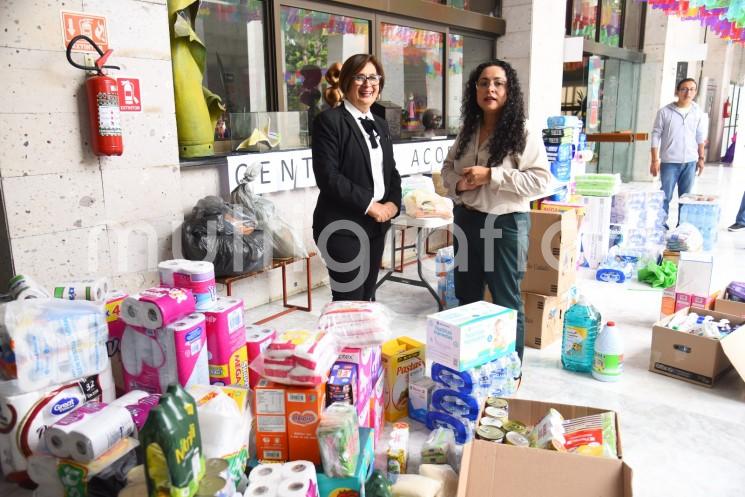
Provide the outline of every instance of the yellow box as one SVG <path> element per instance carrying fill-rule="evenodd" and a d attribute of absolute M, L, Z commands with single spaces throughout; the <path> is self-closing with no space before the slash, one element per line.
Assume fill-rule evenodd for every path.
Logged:
<path fill-rule="evenodd" d="M 392 423 L 408 415 L 408 393 L 409 377 L 416 378 L 425 374 L 425 344 L 416 340 L 404 336 L 390 340 L 382 345 L 382 363 L 385 375 L 384 392 L 385 420 Z"/>

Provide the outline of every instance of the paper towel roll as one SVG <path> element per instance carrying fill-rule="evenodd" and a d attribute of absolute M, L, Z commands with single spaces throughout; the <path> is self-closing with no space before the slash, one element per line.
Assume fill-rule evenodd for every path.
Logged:
<path fill-rule="evenodd" d="M 138 327 L 143 327 L 144 323 L 143 310 L 140 305 L 139 298 L 139 294 L 134 294 L 124 299 L 121 304 L 120 309 L 120 317 L 127 325 Z"/>
<path fill-rule="evenodd" d="M 128 410 L 124 407 L 109 405 L 80 425 L 69 434 L 73 444 L 72 458 L 79 462 L 86 463 L 96 459 L 122 439 L 132 435 L 136 428 L 133 420 Z"/>
<path fill-rule="evenodd" d="M 46 290 L 35 282 L 31 277 L 22 275 L 17 275 L 11 279 L 9 285 L 9 293 L 14 300 L 24 300 L 30 298 L 50 298 L 51 296 Z"/>
<path fill-rule="evenodd" d="M 282 473 L 283 465 L 276 463 L 274 464 L 271 463 L 267 464 L 261 464 L 254 468 L 249 475 L 249 483 L 254 483 L 258 482 L 267 483 L 278 483 L 283 478 Z"/>
<path fill-rule="evenodd" d="M 54 287 L 52 295 L 56 298 L 68 300 L 79 300 L 100 301 L 104 300 L 105 296 L 109 291 L 110 285 L 108 279 L 104 278 L 93 278 L 89 279 L 85 279 L 68 282 Z"/>
<path fill-rule="evenodd" d="M 195 302 L 191 290 L 180 288 L 151 288 L 140 293 L 139 299 L 142 319 L 142 326 L 152 329 L 157 329 L 168 325 L 195 311 Z"/>
<path fill-rule="evenodd" d="M 166 352 L 168 369 L 172 374 L 175 369 L 177 381 L 184 387 L 194 384 L 209 384 L 209 372 L 206 328 L 204 315 L 199 313 L 192 313 L 158 331 L 158 340 Z"/>
<path fill-rule="evenodd" d="M 61 458 L 67 458 L 72 454 L 73 448 L 73 443 L 69 434 L 76 429 L 93 415 L 106 407 L 106 404 L 99 402 L 89 402 L 72 412 L 45 430 L 44 437 L 47 449 L 55 456 Z"/>
<path fill-rule="evenodd" d="M 184 264 L 190 262 L 185 259 L 174 259 L 172 260 L 163 261 L 158 264 L 158 269 L 161 285 L 168 287 L 174 287 L 174 273 Z"/>
<path fill-rule="evenodd" d="M 316 472 L 314 464 L 309 461 L 299 460 L 288 462 L 283 465 L 281 474 L 283 480 L 296 479 L 307 479 L 315 481 L 316 477 Z"/>
<path fill-rule="evenodd" d="M 243 493 L 244 497 L 278 497 L 278 484 L 275 482 L 261 482 L 250 483 L 244 494 Z"/>
<path fill-rule="evenodd" d="M 129 405 L 137 404 L 141 400 L 150 395 L 149 393 L 141 390 L 133 390 L 111 402 L 111 405 L 121 406 L 123 407 Z"/>
<path fill-rule="evenodd" d="M 313 480 L 302 478 L 292 478 L 294 479 L 285 480 L 280 483 L 277 492 L 277 497 L 303 497 L 316 496 L 318 495 L 317 486 Z"/>

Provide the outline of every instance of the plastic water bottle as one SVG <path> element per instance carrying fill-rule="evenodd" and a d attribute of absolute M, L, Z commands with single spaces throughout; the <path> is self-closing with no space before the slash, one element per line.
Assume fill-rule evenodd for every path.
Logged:
<path fill-rule="evenodd" d="M 620 380 L 623 370 L 623 339 L 620 331 L 613 321 L 609 321 L 598 336 L 595 343 L 594 361 L 592 371 L 593 377 L 601 381 L 613 382 Z"/>
<path fill-rule="evenodd" d="M 570 307 L 565 316 L 562 341 L 562 364 L 565 369 L 581 372 L 591 372 L 594 358 L 594 347 L 601 321 L 601 316 L 597 309 L 582 295 L 579 299 L 578 303 Z"/>

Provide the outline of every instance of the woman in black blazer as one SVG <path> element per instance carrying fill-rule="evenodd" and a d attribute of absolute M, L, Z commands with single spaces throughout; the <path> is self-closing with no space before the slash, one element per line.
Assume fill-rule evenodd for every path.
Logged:
<path fill-rule="evenodd" d="M 313 168 L 319 194 L 313 217 L 313 236 L 329 272 L 333 300 L 373 300 L 378 271 L 382 258 L 385 237 L 392 218 L 398 214 L 401 202 L 401 180 L 396 168 L 387 122 L 371 114 L 370 107 L 377 99 L 384 84 L 383 68 L 373 55 L 359 53 L 346 60 L 340 72 L 340 88 L 345 96 L 343 103 L 318 115 L 314 120 L 312 139 Z"/>

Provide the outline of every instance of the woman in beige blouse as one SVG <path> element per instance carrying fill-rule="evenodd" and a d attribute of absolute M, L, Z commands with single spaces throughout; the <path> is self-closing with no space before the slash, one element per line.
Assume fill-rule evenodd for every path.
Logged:
<path fill-rule="evenodd" d="M 455 290 L 461 305 L 483 300 L 485 284 L 489 288 L 494 303 L 518 311 L 516 348 L 522 360 L 524 345 L 524 317 L 520 286 L 525 271 L 530 223 L 528 198 L 546 191 L 551 175 L 542 138 L 529 132 L 526 126 L 522 91 L 515 71 L 506 61 L 494 60 L 480 65 L 472 72 L 465 87 L 461 112 L 462 127 L 444 162 L 442 173 L 443 182 L 455 204 L 454 221 L 456 228 L 455 245 L 456 257 Z"/>

